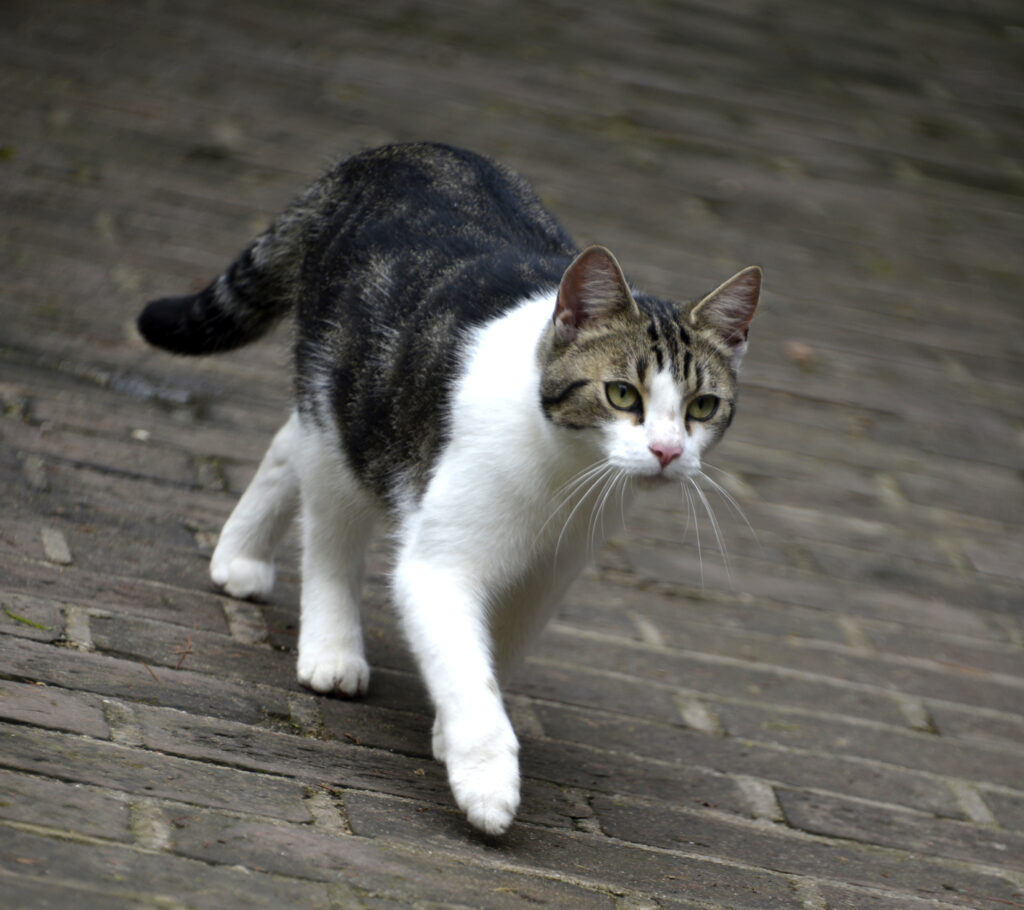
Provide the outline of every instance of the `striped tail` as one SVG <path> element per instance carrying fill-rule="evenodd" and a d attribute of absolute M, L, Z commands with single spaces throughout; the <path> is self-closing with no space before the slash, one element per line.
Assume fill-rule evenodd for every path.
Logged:
<path fill-rule="evenodd" d="M 293 307 L 299 283 L 303 248 L 303 236 L 308 228 L 310 210 L 308 193 L 280 217 L 244 251 L 230 267 L 202 291 L 192 295 L 161 298 L 148 303 L 138 317 L 138 330 L 150 344 L 178 354 L 199 355 L 228 351 L 248 344 L 268 332 Z"/>

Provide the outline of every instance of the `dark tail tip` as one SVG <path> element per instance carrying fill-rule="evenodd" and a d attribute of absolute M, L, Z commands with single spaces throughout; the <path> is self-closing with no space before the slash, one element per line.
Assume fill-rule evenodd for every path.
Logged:
<path fill-rule="evenodd" d="M 243 342 L 233 321 L 207 304 L 208 291 L 199 294 L 157 299 L 147 304 L 137 319 L 137 326 L 142 336 L 151 344 L 174 353 L 188 355 L 203 355 L 231 349 Z"/>

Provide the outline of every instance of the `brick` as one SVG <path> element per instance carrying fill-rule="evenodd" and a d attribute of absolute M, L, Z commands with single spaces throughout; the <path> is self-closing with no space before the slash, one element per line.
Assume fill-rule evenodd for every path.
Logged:
<path fill-rule="evenodd" d="M 789 825 L 807 832 L 843 840 L 894 847 L 913 853 L 923 853 L 995 867 L 1002 866 L 1024 868 L 1024 835 L 968 823 L 956 822 L 888 805 L 877 805 L 847 800 L 831 795 L 779 789 L 777 794 Z"/>
<path fill-rule="evenodd" d="M 537 647 L 537 659 L 572 668 L 576 678 L 561 687 L 552 686 L 544 696 L 576 700 L 576 688 L 601 685 L 598 674 L 606 672 L 633 677 L 639 686 L 652 682 L 660 686 L 691 690 L 720 697 L 755 698 L 796 707 L 819 708 L 825 699 L 834 713 L 898 723 L 903 720 L 897 706 L 880 691 L 867 684 L 849 685 L 827 672 L 808 672 L 792 668 L 781 662 L 743 660 L 735 657 L 719 658 L 698 652 L 660 650 L 589 636 L 581 638 L 563 629 L 551 627 Z M 652 719 L 660 718 L 639 698 L 635 707 L 625 709 L 625 713 L 639 710 Z M 517 688 L 527 688 L 521 682 L 527 674 L 523 671 L 515 679 Z M 823 656 L 816 655 L 823 671 L 828 670 Z M 628 682 L 616 677 L 613 686 L 627 686 Z M 529 691 L 539 695 L 536 685 L 529 685 Z M 585 647 L 586 659 L 582 662 L 579 655 Z M 808 662 L 801 652 L 800 666 Z M 661 700 L 656 698 L 652 704 L 660 706 Z M 846 664 L 840 661 L 839 670 Z"/>
<path fill-rule="evenodd" d="M 938 891 L 953 905 L 975 907 L 969 895 L 986 894 L 991 901 L 1013 900 L 1016 890 L 1014 884 L 985 865 L 972 866 L 966 863 L 946 863 L 932 857 L 901 851 L 891 851 L 842 839 L 810 839 L 792 835 L 784 826 L 759 827 L 756 834 L 747 827 L 703 813 L 687 812 L 660 806 L 639 806 L 620 800 L 601 798 L 594 800 L 594 808 L 603 830 L 610 836 L 634 843 L 672 849 L 687 847 L 695 853 L 734 860 L 787 873 L 874 888 L 884 881 L 884 890 L 909 894 Z"/>
<path fill-rule="evenodd" d="M 33 596 L 5 592 L 0 601 L 0 629 L 4 635 L 14 635 L 39 641 L 52 642 L 60 640 L 64 632 L 64 616 L 59 604 L 54 601 Z"/>
<path fill-rule="evenodd" d="M 106 742 L 3 724 L 0 740 L 0 763 L 10 768 L 41 775 L 53 776 L 140 795 L 153 796 L 184 802 L 236 808 L 297 821 L 309 820 L 302 803 L 303 788 L 295 782 L 265 775 L 248 774 L 231 769 Z"/>
<path fill-rule="evenodd" d="M 1009 830 L 1020 834 L 1024 833 L 1024 792 L 986 791 L 981 794 L 985 803 L 992 811 L 1001 826 Z"/>
<path fill-rule="evenodd" d="M 911 756 L 914 768 L 933 774 L 995 782 L 1014 787 L 1020 782 L 1021 764 L 1018 749 L 1001 744 L 947 739 L 936 735 L 900 729 L 884 725 L 856 724 L 837 719 L 730 704 L 720 706 L 720 715 L 726 728 L 732 735 L 751 739 L 760 738 L 787 746 L 886 762 L 898 767 L 904 765 Z"/>
<path fill-rule="evenodd" d="M 918 629 L 907 629 L 891 626 L 869 627 L 868 634 L 873 646 L 879 650 L 893 654 L 928 659 L 946 667 L 955 672 L 964 673 L 980 671 L 1018 677 L 1022 675 L 1020 650 L 1011 645 L 940 637 Z"/>
<path fill-rule="evenodd" d="M 95 616 L 90 623 L 94 645 L 99 651 L 146 662 L 156 666 L 222 675 L 240 681 L 260 682 L 284 688 L 295 688 L 294 656 L 266 648 L 243 643 L 227 635 L 189 629 L 156 621 L 142 620 L 121 616 Z"/>
<path fill-rule="evenodd" d="M 423 843 L 388 843 L 370 838 L 332 835 L 307 826 L 283 826 L 249 818 L 235 818 L 208 810 L 176 815 L 173 821 L 173 851 L 220 866 L 238 862 L 249 868 L 306 879 L 343 883 L 361 893 L 396 901 L 448 905 L 449 900 L 470 901 L 473 907 L 501 909 L 550 905 L 569 908 L 615 908 L 614 898 L 599 891 L 556 880 L 557 872 L 547 876 L 492 867 L 486 856 L 459 856 L 433 850 Z M 417 811 L 401 802 L 394 807 L 398 812 Z"/>
<path fill-rule="evenodd" d="M 377 749 L 372 735 L 356 737 L 358 745 L 347 737 L 338 741 L 322 740 L 164 710 L 140 707 L 137 712 L 142 741 L 147 749 L 271 774 L 282 775 L 313 783 L 374 791 L 412 798 L 443 806 L 453 805 L 445 770 L 428 755 L 429 740 L 424 736 L 410 746 L 408 739 L 388 745 L 411 755 Z M 521 818 L 548 825 L 571 827 L 574 813 L 571 803 L 559 788 L 548 785 L 541 774 L 524 786 Z"/>
<path fill-rule="evenodd" d="M 36 777 L 7 770 L 0 772 L 0 818 L 64 832 L 126 842 L 132 839 L 128 807 L 123 800 L 96 789 L 52 779 Z"/>
<path fill-rule="evenodd" d="M 347 815 L 356 835 L 380 838 L 441 853 L 457 851 L 459 855 L 484 860 L 512 862 L 554 874 L 570 868 L 573 876 L 599 887 L 635 890 L 649 895 L 739 908 L 790 907 L 795 909 L 801 906 L 783 876 L 741 867 L 728 867 L 687 855 L 665 853 L 618 845 L 600 837 L 520 826 L 514 828 L 497 843 L 466 839 L 466 825 L 460 816 L 433 810 L 426 811 L 354 792 L 343 796 Z"/>
<path fill-rule="evenodd" d="M 236 683 L 183 669 L 175 671 L 102 655 L 72 651 L 0 635 L 0 656 L 6 673 L 52 686 L 174 707 L 193 712 L 259 723 L 269 714 L 288 716 L 287 693 L 267 687 Z"/>
<path fill-rule="evenodd" d="M 656 626 L 665 638 L 664 644 L 679 648 L 700 648 L 694 636 L 711 635 L 715 631 L 756 633 L 831 641 L 841 645 L 843 638 L 831 616 L 825 611 L 769 601 L 747 595 L 738 595 L 727 590 L 679 590 L 676 596 L 664 596 L 652 591 L 599 578 L 594 571 L 585 574 L 570 590 L 557 615 L 560 622 L 579 625 L 585 629 L 635 639 L 635 628 L 630 626 L 629 610 L 636 610 Z"/>
<path fill-rule="evenodd" d="M 724 645 L 721 657 L 745 660 L 744 665 L 716 661 L 707 648 L 697 652 L 665 651 L 587 636 L 586 646 L 593 659 L 588 663 L 619 672 L 670 683 L 690 675 L 716 675 L 726 690 L 718 694 L 740 694 L 739 686 L 770 691 L 774 697 L 808 705 L 819 703 L 826 692 L 841 712 L 840 705 L 855 698 L 883 703 L 871 689 L 888 686 L 912 694 L 1012 712 L 1019 707 L 1024 689 L 1024 678 L 1007 677 L 976 668 L 959 668 L 863 655 L 846 648 L 810 648 L 767 637 L 759 638 L 736 634 L 717 638 Z M 580 644 L 556 627 L 547 633 L 538 652 L 547 657 L 568 655 L 573 647 L 578 651 Z M 843 683 L 854 684 L 844 690 Z"/>
<path fill-rule="evenodd" d="M 928 711 L 932 721 L 940 734 L 952 738 L 963 738 L 994 745 L 1015 746 L 1024 740 L 1024 719 L 1018 715 L 992 711 L 987 711 L 942 703 L 933 703 L 928 705 Z"/>
<path fill-rule="evenodd" d="M 935 780 L 909 769 L 850 759 L 845 753 L 803 752 L 773 745 L 767 736 L 758 740 L 701 735 L 679 727 L 648 723 L 633 718 L 563 709 L 553 705 L 535 706 L 545 726 L 562 742 L 579 742 L 678 765 L 679 796 L 689 801 L 714 800 L 703 795 L 701 787 L 710 782 L 719 794 L 728 781 L 704 782 L 697 772 L 684 769 L 712 769 L 719 775 L 734 775 L 820 788 L 868 799 L 891 799 L 898 803 L 952 817 L 962 814 L 952 794 Z M 694 789 L 689 792 L 680 785 L 689 779 Z M 662 769 L 657 776 L 672 776 Z M 624 789 L 637 784 L 618 784 Z"/>
<path fill-rule="evenodd" d="M 218 910 L 243 902 L 247 907 L 271 909 L 285 904 L 316 910 L 333 910 L 327 890 L 321 883 L 296 881 L 251 870 L 214 866 L 193 860 L 138 851 L 115 845 L 91 844 L 45 837 L 0 826 L 0 865 L 6 882 L 13 873 L 18 883 L 16 893 L 51 900 L 58 896 L 73 895 L 74 907 L 155 907 L 179 904 L 203 910 Z"/>
<path fill-rule="evenodd" d="M 94 696 L 41 685 L 25 684 L 0 679 L 0 716 L 16 722 L 58 730 L 83 734 L 95 738 L 109 738 L 109 728 L 104 714 L 102 700 Z"/>
<path fill-rule="evenodd" d="M 4 876 L 4 894 L 5 906 L 11 910 L 62 910 L 72 906 L 79 910 L 137 910 L 141 906 L 146 906 L 145 900 L 135 895 L 118 895 L 107 892 L 87 890 L 72 883 L 56 883 L 16 876 Z M 32 857 L 20 857 L 28 861 L 33 861 Z"/>

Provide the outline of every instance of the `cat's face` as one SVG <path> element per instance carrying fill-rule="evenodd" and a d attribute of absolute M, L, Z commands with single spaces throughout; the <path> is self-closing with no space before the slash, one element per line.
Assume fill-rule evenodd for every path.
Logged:
<path fill-rule="evenodd" d="M 605 249 L 592 247 L 580 255 L 563 277 L 550 345 L 542 359 L 542 407 L 552 423 L 571 429 L 597 431 L 607 464 L 634 478 L 682 480 L 699 472 L 703 454 L 721 438 L 730 423 L 735 409 L 736 371 L 745 349 L 747 328 L 756 306 L 760 285 L 760 270 L 748 268 L 696 304 L 678 305 L 641 296 L 638 304 L 629 291 L 614 259 Z"/>

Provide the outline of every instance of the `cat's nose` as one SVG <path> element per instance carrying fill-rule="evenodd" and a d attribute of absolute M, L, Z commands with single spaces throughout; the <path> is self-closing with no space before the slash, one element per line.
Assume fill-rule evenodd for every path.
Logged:
<path fill-rule="evenodd" d="M 658 460 L 663 469 L 682 454 L 682 448 L 676 445 L 655 443 L 649 446 L 649 450 L 653 453 Z"/>

